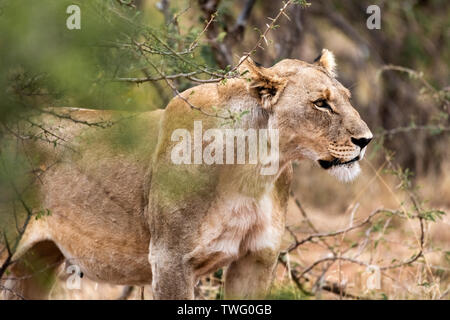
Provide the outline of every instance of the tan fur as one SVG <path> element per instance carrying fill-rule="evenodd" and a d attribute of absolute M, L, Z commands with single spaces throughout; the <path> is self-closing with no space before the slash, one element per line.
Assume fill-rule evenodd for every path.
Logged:
<path fill-rule="evenodd" d="M 337 66 L 335 60 L 334 54 L 330 51 L 326 49 L 323 49 L 321 55 L 316 63 L 321 66 L 329 72 L 332 76 L 336 76 L 336 68 Z"/>
<path fill-rule="evenodd" d="M 172 131 L 179 128 L 193 129 L 193 120 L 202 120 L 204 128 L 223 128 L 223 120 L 194 110 L 180 98 L 174 98 L 164 110 L 133 115 L 115 112 L 62 109 L 53 110 L 81 121 L 110 121 L 116 123 L 108 128 L 96 128 L 48 115 L 36 120 L 45 122 L 59 135 L 65 138 L 70 148 L 62 146 L 55 148 L 44 143 L 32 143 L 29 147 L 42 153 L 45 160 L 41 165 L 45 170 L 35 187 L 40 195 L 41 207 L 50 209 L 52 215 L 32 222 L 14 258 L 20 261 L 26 253 L 45 241 L 54 243 L 67 261 L 80 266 L 85 276 L 95 280 L 119 284 L 139 285 L 152 284 L 156 299 L 192 299 L 198 277 L 228 265 L 226 277 L 226 297 L 256 298 L 265 296 L 269 287 L 284 231 L 285 213 L 292 173 L 291 161 L 307 158 L 314 160 L 346 159 L 362 152 L 350 141 L 351 137 L 371 137 L 371 133 L 349 101 L 349 92 L 321 66 L 296 60 L 283 60 L 271 68 L 259 68 L 248 59 L 240 70 L 250 70 L 240 79 L 231 79 L 225 84 L 206 84 L 184 91 L 183 96 L 206 113 L 228 114 L 225 108 L 235 112 L 248 111 L 241 121 L 225 127 L 280 129 L 280 170 L 274 175 L 259 175 L 260 165 L 173 165 L 170 156 L 175 142 L 171 141 Z M 313 102 L 322 97 L 328 98 L 336 113 L 324 112 L 314 107 Z M 10 287 L 26 295 L 31 284 L 11 280 Z"/>

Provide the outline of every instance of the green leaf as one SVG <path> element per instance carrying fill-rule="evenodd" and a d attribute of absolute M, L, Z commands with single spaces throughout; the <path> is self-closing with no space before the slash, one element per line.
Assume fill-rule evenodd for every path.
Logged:
<path fill-rule="evenodd" d="M 35 219 L 38 220 L 45 216 L 49 216 L 51 215 L 51 211 L 48 209 L 43 209 L 39 211 L 35 214 Z"/>
<path fill-rule="evenodd" d="M 450 262 L 450 251 L 446 251 L 445 254 L 445 258 L 447 262 Z"/>
<path fill-rule="evenodd" d="M 428 282 L 424 282 L 417 285 L 420 286 L 428 288 L 432 285 Z"/>

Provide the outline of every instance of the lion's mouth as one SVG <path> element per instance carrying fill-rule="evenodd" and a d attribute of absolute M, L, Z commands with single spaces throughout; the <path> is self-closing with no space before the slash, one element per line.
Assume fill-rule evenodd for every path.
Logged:
<path fill-rule="evenodd" d="M 340 166 L 347 165 L 360 160 L 360 156 L 358 154 L 358 156 L 348 161 L 344 162 L 343 163 L 341 159 L 335 158 L 331 161 L 327 160 L 318 160 L 319 165 L 324 169 L 328 169 L 335 166 Z"/>

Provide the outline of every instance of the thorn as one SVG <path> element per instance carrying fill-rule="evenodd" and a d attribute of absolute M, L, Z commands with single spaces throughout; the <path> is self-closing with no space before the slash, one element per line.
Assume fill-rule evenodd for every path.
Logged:
<path fill-rule="evenodd" d="M 282 14 L 290 21 L 291 21 L 290 17 L 283 11 L 282 10 Z"/>

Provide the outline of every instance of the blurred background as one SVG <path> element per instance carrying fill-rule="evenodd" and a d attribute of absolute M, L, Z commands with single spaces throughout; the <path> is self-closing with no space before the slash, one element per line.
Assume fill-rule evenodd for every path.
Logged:
<path fill-rule="evenodd" d="M 40 112 L 47 106 L 121 110 L 139 112 L 163 108 L 177 92 L 207 81 L 223 81 L 236 75 L 233 68 L 244 54 L 251 52 L 254 60 L 268 68 L 285 57 L 312 62 L 325 47 L 335 53 L 338 66 L 338 78 L 352 93 L 352 103 L 376 135 L 362 164 L 363 173 L 354 183 L 341 184 L 310 162 L 295 163 L 295 178 L 290 201 L 284 251 L 281 255 L 272 297 L 291 299 L 344 299 L 449 299 L 450 273 L 450 218 L 445 213 L 450 207 L 449 119 L 450 93 L 450 3 L 445 0 L 264 1 L 260 0 L 122 0 L 62 1 L 0 0 L 0 137 L 21 134 L 14 130 L 18 121 Z M 65 284 L 67 275 L 63 265 L 51 298 L 78 299 L 152 298 L 149 288 L 126 288 L 94 283 L 84 278 L 80 290 L 68 290 Z M 11 161 L 14 146 L 3 144 L 0 154 L 4 165 L 0 171 L 0 202 L 10 202 L 8 180 L 22 181 L 27 170 L 26 157 Z M 201 280 L 197 288 L 198 298 L 220 298 L 223 286 L 222 269 Z M 66 12 L 67 7 L 74 4 L 80 7 L 80 29 L 69 30 L 65 24 L 71 14 Z M 369 29 L 368 20 L 375 12 L 366 10 L 372 5 L 379 6 L 380 29 Z M 0 209 L 0 229 L 5 233 L 12 232 L 9 224 L 11 212 Z"/>

